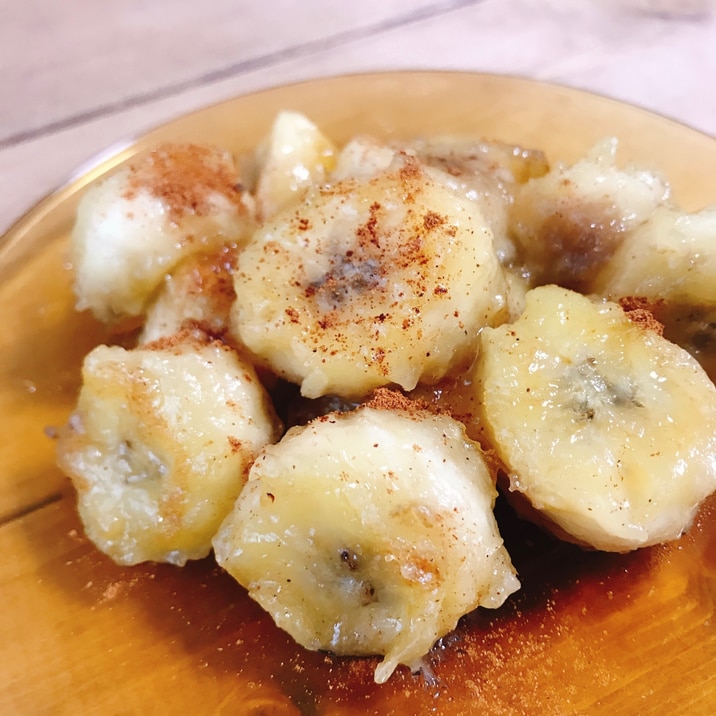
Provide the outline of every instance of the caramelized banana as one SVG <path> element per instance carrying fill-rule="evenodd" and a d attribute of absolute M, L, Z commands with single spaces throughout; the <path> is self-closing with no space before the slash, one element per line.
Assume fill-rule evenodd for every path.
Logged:
<path fill-rule="evenodd" d="M 101 321 L 110 322 L 122 317 L 141 315 L 152 295 L 166 275 L 184 258 L 195 253 L 214 250 L 226 244 L 243 244 L 253 227 L 252 210 L 253 201 L 242 189 L 231 157 L 220 149 L 186 144 L 166 144 L 89 188 L 80 203 L 72 236 L 72 259 L 75 270 L 75 290 L 79 309 L 90 309 Z"/>
<path fill-rule="evenodd" d="M 251 469 L 247 485 L 213 542 L 217 560 L 282 627 L 307 649 L 325 649 L 338 654 L 385 656 L 375 671 L 375 681 L 384 683 L 400 663 L 419 670 L 424 656 L 437 639 L 455 627 L 459 617 L 479 606 L 497 608 L 519 585 L 492 512 L 496 491 L 479 447 L 466 438 L 463 427 L 453 419 L 400 407 L 392 410 L 368 406 L 351 413 L 330 414 L 290 430 L 278 444 L 265 448 Z"/>
<path fill-rule="evenodd" d="M 399 154 L 389 170 L 369 179 L 340 182 L 308 193 L 300 207 L 287 210 L 265 225 L 243 251 L 235 277 L 236 300 L 231 316 L 232 332 L 264 365 L 288 380 L 298 383 L 306 397 L 316 397 L 333 393 L 349 398 L 364 396 L 376 387 L 395 384 L 410 390 L 420 381 L 433 382 L 471 362 L 481 327 L 499 322 L 506 313 L 506 279 L 493 245 L 492 235 L 475 204 L 448 188 L 414 158 Z"/>
<path fill-rule="evenodd" d="M 331 182 L 342 181 L 349 179 L 369 179 L 387 171 L 395 159 L 398 149 L 368 136 L 358 136 L 351 140 L 341 149 L 336 158 L 336 165 L 330 176 Z"/>
<path fill-rule="evenodd" d="M 432 176 L 453 190 L 478 204 L 480 211 L 493 234 L 496 250 L 502 263 L 507 266 L 514 262 L 516 253 L 514 245 L 508 234 L 508 213 L 516 187 L 532 178 L 542 176 L 550 169 L 543 153 L 501 143 L 449 138 L 383 143 L 369 137 L 361 136 L 350 141 L 338 154 L 335 169 L 331 176 L 333 180 L 374 177 L 387 169 L 399 152 L 413 156 L 433 170 Z"/>
<path fill-rule="evenodd" d="M 694 214 L 689 214 L 674 206 L 665 206 L 657 209 L 647 221 L 630 233 L 590 286 L 590 290 L 614 300 L 626 299 L 628 304 L 632 305 L 641 301 L 664 325 L 666 336 L 686 349 L 696 357 L 712 378 L 716 379 L 716 206 Z"/>
<path fill-rule="evenodd" d="M 562 288 L 547 286 L 528 292 L 525 313 L 513 324 L 483 331 L 475 377 L 482 421 L 487 437 L 503 462 L 509 481 L 509 492 L 524 499 L 571 540 L 602 550 L 624 551 L 677 538 L 688 527 L 700 502 L 716 489 L 716 389 L 699 365 L 686 351 L 662 338 L 648 313 L 637 314 L 641 321 L 631 320 L 617 304 L 596 301 Z"/>
<path fill-rule="evenodd" d="M 231 349 L 188 332 L 176 338 L 129 351 L 119 347 L 98 346 L 86 357 L 83 369 L 83 383 L 75 413 L 58 444 L 58 462 L 71 478 L 78 492 L 79 511 L 88 537 L 116 562 L 129 565 L 145 561 L 169 562 L 180 565 L 210 553 L 210 542 L 243 487 L 249 467 L 260 448 L 278 438 L 278 426 L 264 392 L 251 366 L 239 360 Z"/>
<path fill-rule="evenodd" d="M 497 142 L 477 141 L 470 139 L 437 138 L 410 143 L 409 148 L 420 160 L 442 172 L 445 183 L 477 203 L 495 238 L 496 249 L 503 265 L 510 265 L 516 261 L 516 250 L 508 231 L 508 217 L 517 187 L 530 179 L 544 176 L 550 167 L 543 153 Z"/>
<path fill-rule="evenodd" d="M 297 203 L 308 188 L 324 182 L 327 174 L 335 164 L 335 147 L 312 122 L 300 113 L 284 111 L 276 117 L 270 134 L 258 150 L 259 172 L 255 191 L 257 211 L 260 220 L 266 220 L 287 206 Z"/>
<path fill-rule="evenodd" d="M 143 329 L 139 339 L 140 345 L 177 334 L 186 325 L 199 327 L 208 335 L 220 337 L 227 333 L 229 324 L 229 314 L 235 298 L 233 275 L 237 259 L 237 248 L 225 246 L 215 252 L 195 254 L 182 261 L 171 273 L 166 275 L 153 300 L 147 308 Z"/>
<path fill-rule="evenodd" d="M 516 242 L 526 269 L 532 275 L 532 285 L 555 283 L 580 291 L 585 291 L 596 272 L 608 262 L 628 232 L 647 219 L 668 196 L 670 188 L 661 178 L 649 171 L 636 168 L 621 169 L 615 164 L 616 139 L 599 144 L 584 158 L 571 166 L 557 165 L 543 177 L 531 179 L 515 189 L 514 204 L 510 213 L 510 232 Z"/>

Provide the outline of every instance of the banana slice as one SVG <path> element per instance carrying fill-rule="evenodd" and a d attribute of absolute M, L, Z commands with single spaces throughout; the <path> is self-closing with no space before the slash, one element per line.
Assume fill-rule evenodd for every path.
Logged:
<path fill-rule="evenodd" d="M 496 252 L 506 270 L 508 315 L 511 320 L 517 319 L 524 307 L 524 295 L 529 287 L 529 275 L 525 275 L 520 267 L 512 267 L 516 260 L 516 248 L 509 234 L 508 224 L 509 212 L 517 186 L 531 179 L 543 176 L 550 168 L 543 152 L 536 150 L 528 150 L 512 145 L 466 139 L 442 138 L 401 143 L 395 142 L 388 145 L 366 136 L 359 136 L 346 144 L 337 156 L 336 167 L 330 180 L 365 179 L 371 178 L 387 170 L 399 151 L 415 156 L 433 169 L 432 177 L 438 179 L 455 191 L 478 203 L 482 214 L 492 233 Z"/>
<path fill-rule="evenodd" d="M 133 164 L 123 168 L 88 190 L 80 203 L 71 241 L 72 259 L 75 270 L 75 290 L 79 310 L 90 309 L 101 321 L 110 322 L 122 317 L 140 315 L 164 276 L 184 258 L 194 253 L 210 251 L 229 243 L 243 243 L 253 228 L 252 200 L 241 188 L 238 175 L 230 155 L 216 148 L 185 144 L 164 144 Z"/>
<path fill-rule="evenodd" d="M 238 250 L 233 246 L 225 246 L 215 252 L 195 254 L 182 261 L 173 272 L 165 276 L 155 298 L 147 309 L 143 329 L 139 339 L 141 345 L 174 335 L 187 326 L 197 326 L 210 336 L 221 337 L 228 331 L 230 310 L 235 298 L 233 274 L 236 265 Z"/>
<path fill-rule="evenodd" d="M 506 279 L 492 243 L 492 235 L 475 204 L 446 187 L 412 157 L 399 155 L 388 171 L 366 181 L 349 180 L 311 191 L 298 208 L 289 209 L 261 228 L 243 251 L 235 277 L 236 300 L 231 317 L 232 333 L 268 367 L 286 379 L 300 384 L 304 396 L 315 397 L 332 393 L 348 398 L 364 396 L 376 387 L 395 384 L 411 390 L 419 380 L 432 382 L 472 361 L 480 327 L 500 321 L 506 311 Z"/>
<path fill-rule="evenodd" d="M 648 218 L 669 195 L 669 187 L 661 178 L 649 171 L 637 168 L 620 169 L 615 162 L 617 140 L 608 140 L 599 144 L 584 158 L 571 166 L 558 165 L 543 177 L 532 179 L 516 189 L 509 220 L 511 234 L 520 249 L 523 260 L 533 279 L 533 285 L 554 283 L 584 292 L 596 272 L 607 263 L 627 233 Z"/>
<path fill-rule="evenodd" d="M 512 496 L 520 496 L 574 541 L 602 550 L 624 551 L 677 538 L 689 525 L 701 501 L 716 489 L 716 389 L 695 360 L 684 350 L 663 338 L 647 321 L 633 322 L 616 303 L 595 301 L 562 288 L 547 286 L 528 292 L 525 313 L 513 324 L 483 331 L 475 376 L 477 395 L 489 439 L 505 465 Z"/>
<path fill-rule="evenodd" d="M 278 438 L 278 427 L 267 399 L 252 367 L 223 345 L 206 340 L 199 333 L 185 333 L 169 340 L 130 351 L 118 347 L 98 346 L 84 359 L 83 383 L 75 413 L 58 444 L 58 464 L 73 480 L 78 493 L 79 511 L 88 537 L 117 563 L 129 565 L 149 560 L 183 565 L 186 560 L 205 557 L 210 550 L 210 542 L 243 487 L 249 466 L 261 447 Z"/>
<path fill-rule="evenodd" d="M 496 490 L 479 448 L 465 437 L 463 426 L 451 418 L 408 409 L 410 402 L 384 392 L 375 404 L 347 413 L 325 415 L 305 426 L 292 428 L 277 445 L 267 447 L 252 466 L 248 483 L 214 540 L 216 559 L 292 637 L 307 649 L 322 649 L 345 655 L 385 655 L 375 672 L 376 682 L 385 682 L 400 663 L 418 670 L 421 660 L 437 639 L 455 627 L 459 617 L 479 606 L 497 608 L 519 585 L 492 512 Z"/>
<path fill-rule="evenodd" d="M 385 144 L 367 136 L 359 136 L 346 144 L 337 156 L 336 167 L 330 178 L 334 180 L 371 178 L 387 170 L 399 152 L 417 157 L 419 161 L 433 169 L 432 175 L 456 192 L 477 203 L 486 222 L 492 231 L 497 253 L 502 263 L 507 266 L 515 260 L 516 252 L 514 244 L 508 235 L 508 210 L 512 202 L 516 185 L 525 183 L 531 178 L 543 176 L 550 168 L 543 153 L 496 142 L 476 141 L 471 139 L 439 138 L 428 140 L 417 139 L 409 142 L 393 142 Z"/>
<path fill-rule="evenodd" d="M 307 188 L 324 182 L 327 174 L 334 168 L 336 150 L 332 142 L 304 115 L 297 112 L 283 111 L 277 115 L 268 138 L 263 142 L 257 153 L 259 168 L 255 194 L 258 217 L 262 220 L 268 219 L 284 208 L 298 202 Z"/>
<path fill-rule="evenodd" d="M 344 145 L 336 157 L 336 164 L 329 178 L 331 182 L 344 181 L 348 179 L 370 179 L 388 170 L 399 151 L 397 147 L 387 145 L 369 136 L 359 135 Z"/>
<path fill-rule="evenodd" d="M 519 147 L 498 142 L 478 141 L 467 139 L 446 137 L 411 142 L 407 147 L 424 163 L 441 171 L 446 184 L 477 203 L 495 238 L 495 246 L 501 262 L 507 266 L 516 261 L 516 249 L 512 240 L 508 235 L 508 214 L 517 187 L 530 179 L 544 176 L 550 167 L 543 153 L 537 150 L 526 150 Z"/>
<path fill-rule="evenodd" d="M 594 292 L 614 300 L 626 298 L 632 303 L 641 298 L 663 325 L 665 336 L 685 348 L 697 358 L 712 378 L 716 380 L 716 259 L 716 207 L 711 207 L 694 214 L 687 213 L 675 206 L 665 206 L 657 209 L 647 221 L 630 233 L 590 287 Z"/>
<path fill-rule="evenodd" d="M 445 136 L 413 141 L 410 145 L 418 157 L 432 165 L 436 166 L 465 182 L 463 186 L 467 187 L 471 182 L 475 182 L 473 191 L 476 198 L 481 189 L 509 188 L 543 176 L 550 170 L 549 163 L 541 150 L 527 149 L 520 146 L 497 141 L 478 140 L 462 137 Z M 490 176 L 497 184 L 490 183 L 489 187 L 481 182 Z"/>

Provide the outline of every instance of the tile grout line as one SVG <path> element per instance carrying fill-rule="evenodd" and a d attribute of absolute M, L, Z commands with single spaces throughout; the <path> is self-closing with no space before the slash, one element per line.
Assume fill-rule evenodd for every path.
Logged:
<path fill-rule="evenodd" d="M 394 30 L 401 27 L 433 18 L 467 7 L 480 4 L 486 0 L 449 0 L 432 5 L 367 26 L 343 31 L 336 34 L 245 59 L 195 77 L 161 87 L 153 91 L 128 97 L 120 101 L 106 104 L 31 129 L 13 133 L 0 138 L 0 150 L 35 140 L 47 135 L 144 105 L 154 101 L 166 99 L 190 90 L 213 84 L 242 74 L 267 68 L 295 58 L 305 57 L 333 47 L 341 43 L 350 43 Z"/>

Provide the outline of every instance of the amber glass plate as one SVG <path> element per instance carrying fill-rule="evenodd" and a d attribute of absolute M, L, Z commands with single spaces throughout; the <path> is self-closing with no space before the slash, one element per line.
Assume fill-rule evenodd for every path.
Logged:
<path fill-rule="evenodd" d="M 660 169 L 671 180 L 676 199 L 691 210 L 716 201 L 716 140 L 639 109 L 580 92 L 514 78 L 456 73 L 394 73 L 326 79 L 269 90 L 200 110 L 157 129 L 48 197 L 11 229 L 0 244 L 0 412 L 4 426 L 0 448 L 0 713 L 34 714 L 124 713 L 329 714 L 712 714 L 716 703 L 716 501 L 704 506 L 690 533 L 675 543 L 624 555 L 588 553 L 558 542 L 519 520 L 501 503 L 497 515 L 524 586 L 501 610 L 470 613 L 432 652 L 433 682 L 400 669 L 385 686 L 372 683 L 375 660 L 339 658 L 300 649 L 209 558 L 181 569 L 160 564 L 121 569 L 96 551 L 82 534 L 71 486 L 54 464 L 53 427 L 65 422 L 75 401 L 81 358 L 96 342 L 112 340 L 89 316 L 74 313 L 66 249 L 77 201 L 87 184 L 160 139 L 208 140 L 238 153 L 250 149 L 265 133 L 278 109 L 302 110 L 339 143 L 357 133 L 405 137 L 438 133 L 485 137 L 544 149 L 551 160 L 574 160 L 600 138 L 614 134 L 620 141 L 619 159 Z"/>

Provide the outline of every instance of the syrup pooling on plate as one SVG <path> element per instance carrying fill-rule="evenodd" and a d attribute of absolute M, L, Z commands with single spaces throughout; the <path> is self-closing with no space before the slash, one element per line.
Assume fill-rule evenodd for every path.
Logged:
<path fill-rule="evenodd" d="M 299 424 L 249 460 L 254 476 L 218 531 L 217 553 L 223 565 L 273 563 L 276 576 L 269 590 L 261 584 L 261 569 L 236 568 L 237 579 L 249 590 L 262 589 L 261 602 L 281 626 L 307 647 L 387 657 L 374 676 L 383 682 L 400 662 L 417 668 L 423 655 L 476 605 L 499 607 L 516 585 L 510 561 L 494 528 L 490 504 L 466 510 L 469 500 L 459 497 L 452 510 L 488 530 L 457 529 L 441 506 L 453 478 L 401 459 L 403 447 L 413 458 L 423 450 L 439 464 L 450 463 L 453 445 L 461 442 L 491 486 L 505 474 L 519 488 L 524 480 L 510 455 L 481 366 L 483 351 L 499 365 L 518 353 L 520 317 L 538 298 L 541 283 L 557 281 L 584 289 L 589 274 L 577 254 L 589 249 L 589 267 L 605 268 L 659 208 L 681 211 L 668 203 L 667 184 L 655 174 L 637 169 L 622 170 L 596 152 L 573 167 L 549 166 L 540 152 L 476 141 L 435 138 L 387 143 L 361 137 L 338 148 L 303 116 L 284 113 L 253 158 L 235 165 L 250 167 L 230 191 L 240 196 L 240 229 L 234 232 L 193 221 L 206 215 L 202 201 L 184 203 L 181 216 L 175 216 L 168 197 L 149 192 L 175 231 L 192 227 L 189 235 L 147 233 L 149 274 L 142 272 L 142 242 L 130 232 L 124 272 L 94 309 L 101 320 L 138 312 L 148 316 L 143 341 L 162 333 L 199 332 L 241 361 L 250 362 L 275 402 L 288 394 L 305 407 L 276 404 L 274 409 Z M 458 589 L 462 596 L 440 619 L 406 616 L 398 598 L 393 611 L 363 625 L 365 640 L 340 639 L 348 592 L 369 605 L 371 579 L 355 579 L 368 554 L 397 596 L 412 594 L 399 579 L 437 589 L 425 603 L 450 604 L 456 564 L 488 567 L 493 554 L 500 554 L 502 578 Z M 653 499 L 644 522 L 668 523 L 655 539 L 673 539 L 689 526 L 697 502 L 716 488 L 713 470 L 684 469 L 687 463 L 714 465 L 713 449 L 668 413 L 664 418 L 665 434 L 684 452 L 667 466 L 665 479 L 700 485 L 686 511 Z M 112 185 L 112 176 L 83 202 L 73 240 L 82 256 L 106 234 L 121 237 L 136 207 L 120 203 L 135 195 Z M 96 460 L 71 460 L 86 419 L 82 401 L 58 452 L 81 493 L 98 478 L 117 478 L 118 486 L 146 483 L 126 459 L 120 471 L 103 463 L 104 443 L 91 437 L 89 447 Z M 281 582 L 311 571 L 325 602 L 301 633 L 294 619 L 281 620 Z M 573 360 L 569 350 L 559 355 L 565 374 L 588 391 L 585 401 L 624 402 L 610 375 L 623 367 Z M 326 425 L 350 425 L 373 410 L 379 415 L 357 453 L 344 438 L 304 444 L 295 436 L 319 434 Z M 106 410 L 105 420 L 124 414 L 137 436 L 148 432 L 128 395 L 110 374 L 96 391 L 120 396 Z M 217 392 L 192 378 L 154 396 L 154 404 L 181 405 L 187 394 L 199 404 Z M 666 352 L 709 389 L 698 396 L 708 414 L 714 410 L 714 392 L 699 364 L 675 345 Z M 331 495 L 323 514 L 333 518 L 345 509 L 357 518 L 341 520 L 340 547 L 320 550 L 315 545 L 330 544 L 336 521 L 310 512 L 312 489 Z M 190 432 L 204 452 L 180 454 L 184 467 L 195 467 L 219 438 L 192 422 Z M 290 478 L 262 491 L 262 464 L 278 456 L 286 456 Z M 391 547 L 370 548 L 362 517 L 379 510 Z M 391 480 L 403 470 L 414 473 L 412 501 L 391 502 Z M 597 431 L 585 432 L 585 448 L 594 459 L 619 460 L 619 447 L 605 450 Z M 446 534 L 459 544 L 457 561 L 443 564 L 430 552 Z M 607 538 L 591 546 L 619 550 L 635 548 L 644 542 L 625 543 L 606 519 Z M 313 459 L 327 463 L 327 489 L 302 476 Z M 583 527 L 594 514 L 559 523 L 568 537 L 585 543 Z M 614 511 L 620 498 L 608 483 L 590 509 Z M 90 536 L 92 520 L 114 525 L 118 517 L 103 503 L 85 518 Z M 649 426 L 637 409 L 627 441 L 640 443 Z M 287 574 L 273 548 L 281 540 L 295 548 Z M 170 542 L 142 559 L 164 559 L 184 546 L 172 546 Z M 123 373 L 153 344 L 128 350 Z M 419 440 L 408 437 L 401 425 L 411 398 L 410 419 Z M 80 305 L 91 305 L 82 280 L 88 269 L 78 266 Z M 351 484 L 375 487 L 354 503 L 350 498 Z M 604 327 L 591 314 L 581 323 L 593 335 Z M 550 381 L 538 359 L 527 366 L 537 379 Z M 234 429 L 220 440 L 243 445 L 248 438 Z M 135 302 L 125 309 L 112 298 L 125 289 Z M 400 515 L 425 517 L 418 534 Z M 285 484 L 290 486 L 279 515 L 271 512 Z M 539 341 L 553 332 L 548 323 L 537 318 Z M 582 404 L 565 378 L 564 400 Z M 651 341 L 657 322 L 647 320 L 639 327 Z M 119 550 L 108 550 L 117 561 L 138 561 Z M 529 407 L 518 395 L 510 403 L 516 413 Z M 261 523 L 260 539 L 248 538 L 249 526 Z M 488 339 L 500 331 L 506 345 L 496 348 Z M 618 303 L 603 308 L 629 320 Z M 609 296 L 632 306 L 639 296 Z M 539 497 L 530 504 L 539 513 L 548 503 Z M 435 445 L 435 420 L 446 422 Z M 93 258 L 104 270 L 107 257 L 98 252 Z M 290 540 L 299 524 L 306 538 Z M 136 385 L 149 385 L 141 367 Z M 646 316 L 653 297 L 646 296 L 642 315 Z M 387 455 L 373 446 L 394 445 Z M 290 500 L 293 489 L 307 498 Z M 165 239 L 174 247 L 163 257 Z M 147 523 L 165 520 L 149 513 Z M 121 255 L 123 241 L 111 243 Z M 185 498 L 181 486 L 173 500 Z M 171 145 L 160 150 L 171 158 Z"/>

